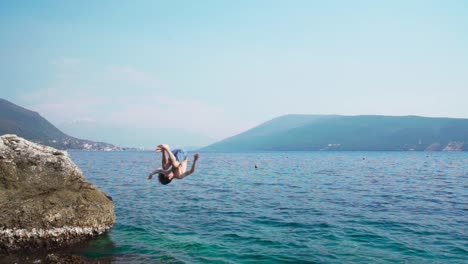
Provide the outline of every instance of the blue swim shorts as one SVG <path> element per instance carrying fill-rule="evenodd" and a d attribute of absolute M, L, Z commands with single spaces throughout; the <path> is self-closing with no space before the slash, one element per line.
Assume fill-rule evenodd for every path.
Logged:
<path fill-rule="evenodd" d="M 182 149 L 173 149 L 172 152 L 175 157 L 176 157 L 177 161 L 181 162 L 187 159 L 188 156 L 187 155 L 186 151 Z"/>

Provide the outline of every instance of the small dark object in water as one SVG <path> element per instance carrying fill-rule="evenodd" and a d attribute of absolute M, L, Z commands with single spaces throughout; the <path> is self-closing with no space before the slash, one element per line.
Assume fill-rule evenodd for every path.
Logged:
<path fill-rule="evenodd" d="M 256 168 L 254 169 L 258 169 L 258 165 L 256 163 L 254 167 Z"/>

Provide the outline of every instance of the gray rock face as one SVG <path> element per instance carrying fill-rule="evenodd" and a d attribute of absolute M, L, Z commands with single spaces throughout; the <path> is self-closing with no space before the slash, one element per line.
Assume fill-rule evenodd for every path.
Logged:
<path fill-rule="evenodd" d="M 33 143 L 14 135 L 2 135 L 0 139 L 0 251 L 7 251 L 19 249 L 32 249 L 61 247 L 104 232 L 110 228 L 115 222 L 114 205 L 111 198 L 84 178 L 81 171 L 71 160 L 66 152 L 49 147 Z"/>

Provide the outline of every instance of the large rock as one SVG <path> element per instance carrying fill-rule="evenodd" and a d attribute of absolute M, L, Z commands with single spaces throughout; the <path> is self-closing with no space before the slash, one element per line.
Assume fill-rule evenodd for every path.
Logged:
<path fill-rule="evenodd" d="M 61 247 L 107 231 L 115 222 L 114 206 L 111 198 L 84 178 L 81 171 L 71 160 L 66 152 L 49 147 L 36 144 L 14 135 L 5 135 L 0 137 L 0 251 L 7 251 L 19 249 L 32 249 Z"/>

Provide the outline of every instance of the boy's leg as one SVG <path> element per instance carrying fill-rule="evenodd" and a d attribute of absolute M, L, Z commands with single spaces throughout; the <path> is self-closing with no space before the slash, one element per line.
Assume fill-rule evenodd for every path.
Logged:
<path fill-rule="evenodd" d="M 176 158 L 174 154 L 172 152 L 170 148 L 167 144 L 162 144 L 158 146 L 156 150 L 156 151 L 160 152 L 158 151 L 166 152 L 169 158 L 169 164 L 175 167 L 179 167 L 180 163 Z"/>
<path fill-rule="evenodd" d="M 169 162 L 165 151 L 162 151 L 162 167 L 165 171 L 166 170 L 170 167 L 170 163 Z"/>
<path fill-rule="evenodd" d="M 174 167 L 179 167 L 180 163 L 176 158 L 170 149 L 169 148 L 163 152 L 167 152 L 167 154 L 169 157 L 169 161 L 170 165 L 172 165 Z"/>

